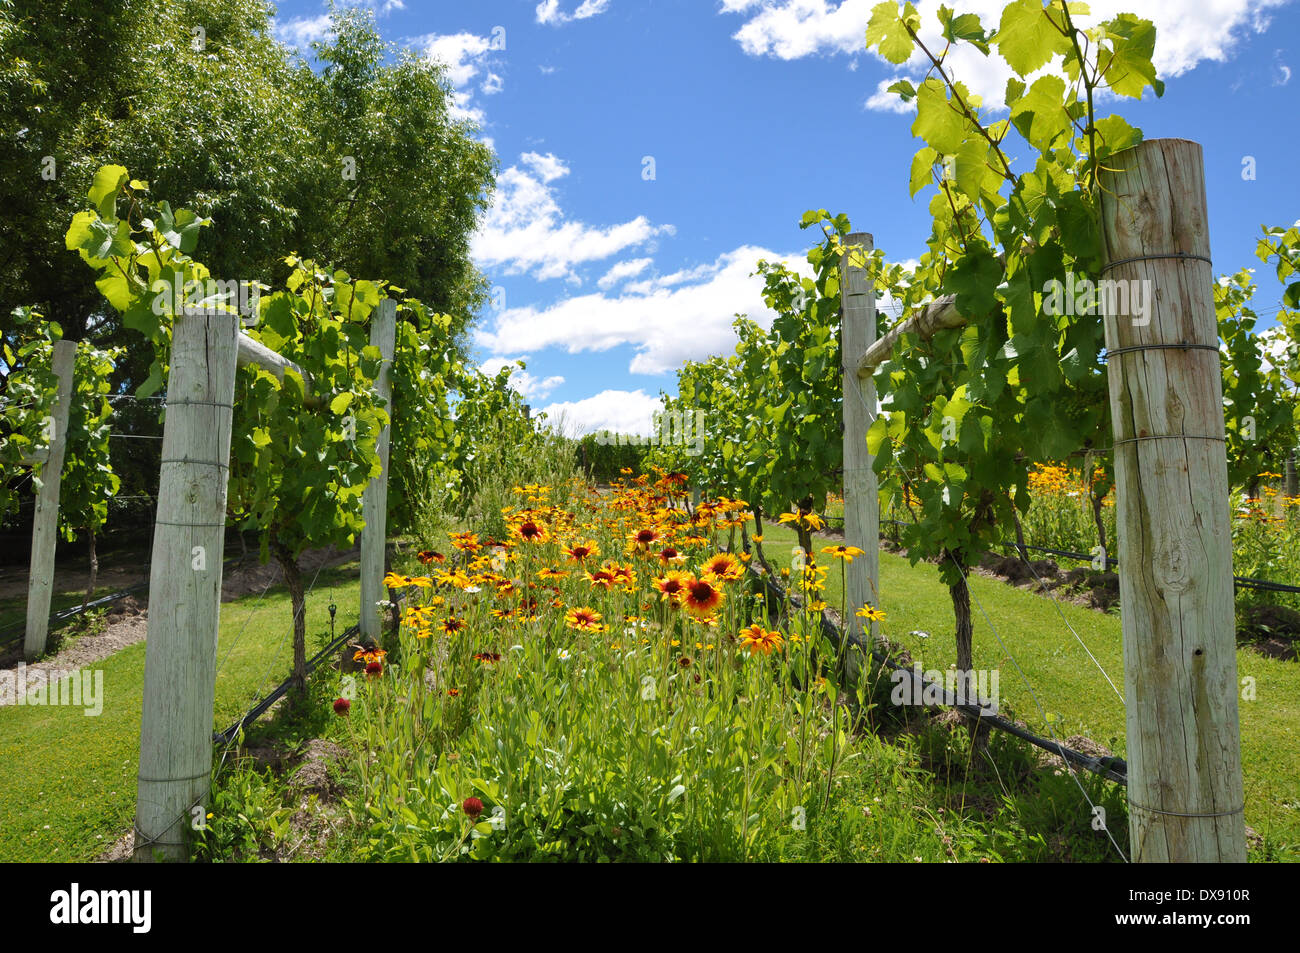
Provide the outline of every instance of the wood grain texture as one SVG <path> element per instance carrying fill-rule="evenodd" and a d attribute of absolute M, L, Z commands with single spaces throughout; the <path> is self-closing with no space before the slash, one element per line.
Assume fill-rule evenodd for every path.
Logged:
<path fill-rule="evenodd" d="M 843 479 L 845 544 L 861 548 L 865 554 L 845 566 L 845 584 L 847 615 L 845 626 L 851 636 L 869 641 L 878 635 L 878 626 L 855 615 L 855 611 L 867 603 L 879 607 L 879 497 L 877 476 L 872 468 L 874 459 L 867 449 L 866 436 L 876 414 L 876 392 L 871 377 L 859 378 L 855 357 L 870 348 L 876 337 L 876 312 L 873 286 L 865 269 L 853 260 L 844 265 L 841 286 L 841 329 L 843 428 Z M 860 249 L 864 261 L 873 249 L 873 236 L 868 233 L 852 233 L 847 237 L 846 246 Z"/>
<path fill-rule="evenodd" d="M 381 631 L 380 617 L 375 604 L 387 597 L 384 587 L 387 503 L 391 426 L 386 424 L 381 431 L 376 448 L 383 471 L 371 480 L 363 492 L 363 516 L 365 524 L 361 537 L 360 626 L 363 639 L 376 642 Z M 392 406 L 391 369 L 395 347 L 396 302 L 385 298 L 377 307 L 372 321 L 370 343 L 379 348 L 382 356 L 382 366 L 376 385 L 377 394 L 391 415 Z"/>
<path fill-rule="evenodd" d="M 965 326 L 967 319 L 956 310 L 955 296 L 946 296 L 932 301 L 892 328 L 877 340 L 873 337 L 872 342 L 862 351 L 857 366 L 857 372 L 860 377 L 871 377 L 879 365 L 889 358 L 902 335 L 915 332 L 923 339 L 927 340 L 940 330 Z"/>
<path fill-rule="evenodd" d="M 1148 322 L 1125 314 L 1104 315 L 1107 349 L 1163 345 L 1202 345 L 1210 348 L 1142 350 L 1112 355 L 1108 365 L 1114 436 L 1127 726 L 1128 787 L 1132 860 L 1152 862 L 1242 862 L 1246 858 L 1239 731 L 1231 534 L 1217 324 L 1212 300 L 1212 265 L 1200 260 L 1158 257 L 1116 265 L 1105 273 L 1105 279 L 1142 282 L 1153 297 Z M 1102 173 L 1102 229 L 1108 263 L 1139 256 L 1210 255 L 1201 146 L 1184 140 L 1158 138 L 1108 159 L 1115 170 Z"/>
<path fill-rule="evenodd" d="M 55 566 L 61 474 L 65 458 L 67 432 L 72 392 L 77 345 L 72 341 L 60 340 L 53 344 L 52 370 L 58 380 L 56 401 L 52 411 L 53 439 L 44 454 L 33 454 L 41 463 L 39 474 L 41 484 L 37 493 L 34 513 L 24 648 L 25 660 L 31 663 L 46 651 Z"/>
<path fill-rule="evenodd" d="M 160 483 L 152 554 L 134 856 L 138 861 L 187 859 L 186 841 L 197 808 L 201 817 L 210 781 L 216 660 L 236 359 L 237 315 L 217 314 L 176 317 L 168 382 Z"/>

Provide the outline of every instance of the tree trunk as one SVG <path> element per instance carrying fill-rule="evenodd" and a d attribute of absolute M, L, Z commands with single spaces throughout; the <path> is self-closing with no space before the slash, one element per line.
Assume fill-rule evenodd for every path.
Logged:
<path fill-rule="evenodd" d="M 761 506 L 754 506 L 753 511 L 755 522 L 755 536 L 763 536 L 764 532 Z M 755 551 L 761 563 L 765 563 L 766 559 L 762 547 L 762 542 L 756 539 L 754 543 Z"/>
<path fill-rule="evenodd" d="M 1021 557 L 1025 562 L 1029 562 L 1023 530 L 1018 511 L 1017 512 L 1013 506 L 1012 513 L 1017 543 L 1017 547 Z"/>
<path fill-rule="evenodd" d="M 973 670 L 973 620 L 971 610 L 971 599 L 967 578 L 963 573 L 954 585 L 949 586 L 956 626 L 956 639 L 959 701 L 976 705 L 976 679 Z M 987 729 L 982 732 L 979 717 L 965 716 L 974 749 L 981 752 L 986 745 Z M 964 563 L 958 554 L 949 552 L 945 555 L 964 569 Z"/>
<path fill-rule="evenodd" d="M 1090 489 L 1090 493 L 1092 500 L 1092 510 L 1095 526 L 1097 530 L 1099 544 L 1102 553 L 1106 555 L 1106 564 L 1104 568 L 1108 570 L 1110 557 L 1104 523 L 1102 516 L 1103 502 L 1103 497 L 1097 495 Z"/>
<path fill-rule="evenodd" d="M 290 592 L 293 616 L 293 649 L 292 690 L 297 702 L 305 699 L 306 689 L 305 620 L 305 596 L 300 571 L 297 560 L 286 546 L 276 541 L 273 546 L 276 557 L 284 573 L 286 585 Z"/>
<path fill-rule="evenodd" d="M 93 524 L 89 529 L 89 578 L 85 598 L 83 604 L 83 609 L 92 601 L 97 582 L 98 566 L 96 547 L 96 534 Z"/>

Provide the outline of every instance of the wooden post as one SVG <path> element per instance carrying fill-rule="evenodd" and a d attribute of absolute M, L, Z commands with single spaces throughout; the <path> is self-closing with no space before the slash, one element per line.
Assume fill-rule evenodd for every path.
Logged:
<path fill-rule="evenodd" d="M 1294 498 L 1300 495 L 1300 479 L 1297 474 L 1297 453 L 1293 449 L 1289 454 L 1285 466 L 1285 494 L 1290 497 Z"/>
<path fill-rule="evenodd" d="M 1231 534 L 1217 327 L 1214 305 L 1201 145 L 1180 139 L 1155 139 L 1111 157 L 1101 176 L 1102 229 L 1107 263 L 1102 279 L 1123 284 L 1101 287 L 1110 305 L 1139 293 L 1150 308 L 1116 308 L 1104 317 L 1117 481 L 1117 514 L 1126 698 L 1129 819 L 1132 860 L 1150 862 L 1244 862 L 1246 858 L 1239 732 Z"/>
<path fill-rule="evenodd" d="M 52 368 L 58 381 L 56 402 L 50 417 L 46 422 L 50 442 L 40 470 L 40 483 L 34 511 L 24 650 L 27 662 L 35 661 L 46 649 L 54 578 L 61 474 L 64 461 L 77 346 L 75 342 L 60 340 L 53 344 Z"/>
<path fill-rule="evenodd" d="M 876 313 L 873 287 L 865 268 L 865 258 L 873 248 L 873 235 L 860 231 L 846 236 L 846 255 L 863 255 L 862 265 L 846 259 L 841 272 L 841 325 L 843 446 L 844 542 L 864 550 L 864 555 L 845 565 L 848 618 L 843 621 L 849 638 L 870 641 L 878 636 L 878 626 L 853 614 L 866 603 L 879 607 L 879 503 L 878 480 L 872 467 L 874 458 L 867 450 L 866 436 L 876 414 L 876 392 L 872 375 L 859 375 L 860 357 L 876 339 Z"/>
<path fill-rule="evenodd" d="M 389 469 L 390 425 L 383 426 L 376 449 L 382 466 L 382 473 L 370 481 L 363 492 L 363 508 L 364 526 L 361 539 L 360 629 L 363 639 L 373 642 L 379 638 L 381 623 L 376 603 L 386 598 L 383 583 L 385 568 L 387 482 Z M 391 368 L 395 348 L 396 302 L 385 298 L 377 307 L 372 321 L 370 343 L 378 347 L 382 356 L 382 365 L 376 384 L 377 392 L 391 416 Z"/>
<path fill-rule="evenodd" d="M 202 825 L 212 763 L 213 708 L 236 357 L 236 314 L 178 315 L 174 322 L 157 512 L 152 556 L 134 856 L 138 861 L 187 859 L 187 832 Z"/>

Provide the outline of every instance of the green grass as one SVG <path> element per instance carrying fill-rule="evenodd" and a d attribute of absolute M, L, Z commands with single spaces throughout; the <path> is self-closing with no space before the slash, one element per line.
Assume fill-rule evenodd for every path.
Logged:
<path fill-rule="evenodd" d="M 140 642 L 91 667 L 104 673 L 104 709 L 98 717 L 86 717 L 81 708 L 0 706 L 0 861 L 85 861 L 94 859 L 131 826 L 135 801 L 145 644 Z M 261 598 L 256 594 L 222 605 L 214 727 L 224 729 L 287 675 L 291 663 L 290 608 L 287 592 L 278 586 Z M 356 621 L 359 596 L 356 562 L 322 572 L 307 602 L 308 656 L 329 636 L 328 605 L 332 599 L 338 604 L 337 632 Z"/>
<path fill-rule="evenodd" d="M 1061 738 L 1082 734 L 1124 755 L 1125 706 L 1084 649 L 1085 645 L 1122 693 L 1124 685 L 1121 626 L 1119 617 L 1017 589 L 993 578 L 970 575 L 974 624 L 974 662 L 977 669 L 999 669 L 1003 710 L 1028 724 L 1038 734 L 1050 737 L 1048 726 L 1032 696 L 1054 720 L 1052 727 Z M 1300 664 L 1265 658 L 1252 650 L 1238 650 L 1238 677 L 1255 679 L 1256 701 L 1240 701 L 1243 768 L 1247 822 L 1270 843 L 1289 845 L 1289 851 L 1300 860 Z M 920 563 L 912 567 L 905 558 L 881 552 L 881 605 L 888 615 L 881 629 L 892 642 L 905 647 L 925 669 L 943 670 L 956 661 L 951 600 L 934 564 Z M 796 534 L 784 528 L 767 526 L 764 535 L 764 551 L 774 568 L 788 567 Z M 838 611 L 842 600 L 842 585 L 837 563 L 829 573 L 824 601 Z M 916 630 L 930 633 L 927 640 L 911 634 Z M 831 541 L 818 537 L 817 549 Z M 831 558 L 818 553 L 819 563 Z"/>

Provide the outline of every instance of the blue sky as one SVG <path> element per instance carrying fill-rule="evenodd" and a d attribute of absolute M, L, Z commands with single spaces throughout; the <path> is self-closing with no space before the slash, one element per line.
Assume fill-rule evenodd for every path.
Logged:
<path fill-rule="evenodd" d="M 489 370 L 523 356 L 528 370 L 515 379 L 532 404 L 577 428 L 647 432 L 659 392 L 674 392 L 679 362 L 732 351 L 734 314 L 766 319 L 753 264 L 758 258 L 797 259 L 813 240 L 796 225 L 806 208 L 845 212 L 894 261 L 919 256 L 929 229 L 924 193 L 913 203 L 906 188 L 911 157 L 920 145 L 909 133 L 912 119 L 882 87 L 920 67 L 894 67 L 862 49 L 870 0 L 352 0 L 373 8 L 383 37 L 443 62 L 456 89 L 456 110 L 475 119 L 501 161 L 497 198 L 474 239 L 474 257 L 495 288 L 497 307 L 486 310 L 475 334 L 476 354 Z M 1156 21 L 1156 64 L 1168 85 L 1163 98 L 1111 104 L 1149 137 L 1185 137 L 1203 144 L 1216 274 L 1252 266 L 1260 224 L 1290 224 L 1300 218 L 1294 122 L 1300 87 L 1291 70 L 1300 64 L 1300 3 L 1272 0 L 1104 0 L 1090 4 L 1095 15 L 1131 11 Z M 328 27 L 320 0 L 287 0 L 279 5 L 276 35 L 302 49 Z M 1010 75 L 1002 61 L 971 55 L 954 60 L 956 74 L 992 103 Z M 987 26 L 996 24 L 1003 0 L 947 1 L 960 12 L 978 12 Z M 1265 311 L 1278 305 L 1281 289 L 1261 266 L 1256 306 Z M 937 31 L 934 1 L 917 3 L 928 31 Z M 1253 158 L 1254 179 L 1242 175 L 1247 156 Z"/>

